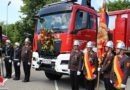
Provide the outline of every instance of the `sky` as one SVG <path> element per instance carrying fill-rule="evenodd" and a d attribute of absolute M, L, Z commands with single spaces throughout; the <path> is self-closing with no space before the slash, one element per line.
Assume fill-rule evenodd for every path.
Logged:
<path fill-rule="evenodd" d="M 1 21 L 5 22 L 6 25 L 7 15 L 7 6 L 9 1 L 11 1 L 11 3 L 8 7 L 8 24 L 10 24 L 15 23 L 15 22 L 20 20 L 20 16 L 22 16 L 22 13 L 18 12 L 20 11 L 20 7 L 24 5 L 22 1 L 23 0 L 0 0 L 0 22 L 3 22 Z M 103 0 L 90 0 L 92 1 L 92 5 L 97 11 L 98 9 L 98 8 L 102 6 L 102 4 Z M 79 5 L 81 2 L 81 0 L 78 0 Z M 110 0 L 112 1 L 114 0 Z"/>

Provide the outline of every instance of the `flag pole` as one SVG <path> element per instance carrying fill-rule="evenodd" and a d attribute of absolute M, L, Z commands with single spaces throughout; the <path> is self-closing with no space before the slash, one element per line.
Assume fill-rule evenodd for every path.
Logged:
<path fill-rule="evenodd" d="M 97 82 L 97 90 L 99 90 L 99 86 L 100 76 L 100 71 L 98 71 L 98 75 Z M 97 59 L 99 59 L 99 64 L 98 68 L 102 67 L 101 66 L 101 60 L 102 58 L 101 57 Z M 105 4 L 105 0 L 103 0 L 103 6 Z"/>
<path fill-rule="evenodd" d="M 97 90 L 99 90 L 99 86 L 100 76 L 100 71 L 98 71 L 98 75 L 97 82 Z M 101 64 L 99 64 L 99 69 L 101 66 Z M 99 62 L 100 62 L 100 61 L 99 60 Z"/>

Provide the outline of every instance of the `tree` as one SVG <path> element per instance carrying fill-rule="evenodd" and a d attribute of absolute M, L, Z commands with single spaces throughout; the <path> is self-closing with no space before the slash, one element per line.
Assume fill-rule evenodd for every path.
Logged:
<path fill-rule="evenodd" d="M 5 34 L 6 34 L 6 27 L 4 23 L 5 22 L 0 22 L 0 26 L 2 26 L 2 33 Z"/>
<path fill-rule="evenodd" d="M 24 14 L 23 15 L 26 17 L 22 17 L 22 28 L 21 26 L 22 29 L 20 34 L 21 34 L 25 37 L 23 38 L 24 40 L 26 36 L 27 38 L 28 36 L 31 40 L 32 41 L 34 33 L 36 22 L 37 21 L 31 20 L 31 16 L 36 16 L 38 12 L 42 7 L 43 9 L 44 4 L 45 5 L 59 1 L 61 0 L 23 0 L 24 6 L 22 6 L 20 12 Z"/>
<path fill-rule="evenodd" d="M 24 6 L 21 7 L 20 12 L 23 13 L 23 16 L 21 16 L 21 20 L 16 22 L 15 24 L 9 24 L 8 27 L 8 39 L 10 39 L 12 43 L 13 46 L 15 42 L 19 42 L 21 45 L 22 46 L 23 46 L 25 38 L 28 37 L 31 39 L 31 45 L 32 43 L 33 38 L 36 22 L 37 21 L 31 20 L 31 16 L 33 16 L 37 15 L 38 11 L 45 5 L 59 1 L 61 0 L 23 0 Z M 3 30 L 3 34 L 6 34 L 6 24 L 5 26 L 4 22 L 0 22 L 1 27 L 2 25 Z"/>
<path fill-rule="evenodd" d="M 108 6 L 107 4 L 108 10 L 109 11 L 115 11 L 120 10 L 129 9 L 130 7 L 130 0 L 116 0 L 112 1 L 108 0 Z M 100 8 L 98 12 L 102 11 L 101 10 L 101 8 Z"/>
<path fill-rule="evenodd" d="M 113 11 L 120 10 L 129 9 L 130 7 L 130 1 L 128 0 L 116 0 L 113 2 L 109 0 L 108 3 L 108 11 Z"/>

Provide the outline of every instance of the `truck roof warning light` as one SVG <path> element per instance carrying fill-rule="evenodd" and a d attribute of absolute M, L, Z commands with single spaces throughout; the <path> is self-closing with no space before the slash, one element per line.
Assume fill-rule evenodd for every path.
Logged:
<path fill-rule="evenodd" d="M 86 6 L 87 4 L 87 7 L 91 7 L 91 0 L 82 0 L 81 3 L 81 5 Z"/>

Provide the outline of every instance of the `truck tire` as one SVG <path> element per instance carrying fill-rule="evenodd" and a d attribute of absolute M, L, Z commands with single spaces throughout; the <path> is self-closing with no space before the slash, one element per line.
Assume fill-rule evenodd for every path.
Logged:
<path fill-rule="evenodd" d="M 45 72 L 46 77 L 50 80 L 59 80 L 62 76 L 62 74 L 56 74 Z"/>

